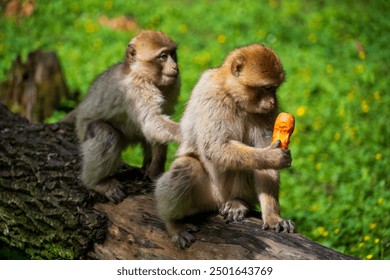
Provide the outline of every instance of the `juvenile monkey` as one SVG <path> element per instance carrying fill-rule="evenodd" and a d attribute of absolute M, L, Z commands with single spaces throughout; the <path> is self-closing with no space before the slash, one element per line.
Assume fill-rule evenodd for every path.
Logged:
<path fill-rule="evenodd" d="M 279 192 L 279 169 L 290 167 L 292 159 L 289 150 L 281 149 L 279 140 L 271 145 L 273 125 L 278 113 L 276 91 L 285 79 L 285 74 L 280 60 L 272 50 L 262 45 L 255 44 L 236 49 L 231 52 L 220 67 L 205 71 L 193 90 L 181 121 L 182 139 L 176 158 L 167 172 L 158 179 L 155 192 L 159 214 L 165 223 L 174 243 L 179 247 L 184 248 L 190 246 L 195 239 L 192 233 L 196 228 L 191 225 L 185 225 L 181 221 L 185 216 L 208 211 L 218 211 L 228 221 L 238 221 L 243 219 L 249 210 L 254 208 L 255 204 L 260 202 L 262 212 L 263 228 L 278 231 L 295 232 L 294 223 L 280 217 Z"/>
<path fill-rule="evenodd" d="M 118 168 L 121 162 L 121 152 L 127 145 L 141 143 L 144 154 L 143 166 L 147 176 L 154 178 L 164 172 L 167 149 L 166 143 L 172 141 L 180 142 L 179 124 L 171 120 L 168 115 L 172 114 L 179 94 L 180 86 L 179 70 L 176 53 L 176 43 L 163 32 L 153 31 L 142 31 L 131 40 L 127 47 L 124 61 L 112 66 L 98 77 L 92 85 L 86 98 L 69 116 L 67 121 L 76 116 L 76 131 L 81 144 L 82 158 L 82 171 L 81 180 L 86 187 L 104 195 L 112 202 L 117 203 L 124 199 L 126 195 L 120 182 L 110 177 Z"/>

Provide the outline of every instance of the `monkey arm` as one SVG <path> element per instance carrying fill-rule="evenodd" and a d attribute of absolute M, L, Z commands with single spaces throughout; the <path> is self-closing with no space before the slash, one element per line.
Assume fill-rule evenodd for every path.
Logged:
<path fill-rule="evenodd" d="M 206 151 L 206 157 L 218 166 L 220 166 L 226 169 L 260 169 L 265 167 L 264 159 L 262 158 L 260 149 L 248 146 L 238 141 L 233 140 L 229 140 L 228 142 L 222 143 L 215 142 L 209 146 L 209 147 Z"/>
<path fill-rule="evenodd" d="M 206 158 L 210 160 L 218 166 L 220 166 L 226 169 L 279 169 L 290 166 L 291 162 L 291 158 L 289 150 L 283 150 L 277 147 L 281 144 L 277 142 L 266 148 L 255 148 L 234 140 L 229 140 L 224 143 L 220 143 L 214 142 L 206 152 Z"/>
<path fill-rule="evenodd" d="M 141 123 L 141 128 L 144 135 L 147 140 L 152 143 L 165 143 L 174 141 L 180 143 L 181 141 L 179 124 L 171 120 L 168 115 L 153 114 L 149 114 Z"/>
<path fill-rule="evenodd" d="M 171 120 L 168 115 L 163 114 L 162 107 L 165 101 L 163 97 L 158 89 L 150 90 L 151 89 L 139 92 L 137 98 L 133 98 L 132 101 L 133 106 L 129 106 L 129 110 L 128 114 L 132 116 L 137 121 L 144 136 L 150 143 L 165 143 L 175 141 L 179 143 L 181 142 L 181 137 L 179 124 Z"/>

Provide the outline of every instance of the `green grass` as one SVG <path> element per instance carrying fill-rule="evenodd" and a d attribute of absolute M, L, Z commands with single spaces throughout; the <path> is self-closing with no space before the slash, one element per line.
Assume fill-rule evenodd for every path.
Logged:
<path fill-rule="evenodd" d="M 135 32 L 116 31 L 99 25 L 98 16 L 118 17 L 124 14 L 133 17 L 141 28 L 163 30 L 179 43 L 179 60 L 182 76 L 182 92 L 175 119 L 179 120 L 189 95 L 201 72 L 208 68 L 218 66 L 232 48 L 256 42 L 263 43 L 273 48 L 282 59 L 288 79 L 279 92 L 282 109 L 296 115 L 296 127 L 290 147 L 293 157 L 293 167 L 282 172 L 281 201 L 283 216 L 294 220 L 300 233 L 331 248 L 364 259 L 390 259 L 390 187 L 389 183 L 390 133 L 390 95 L 386 93 L 389 86 L 390 38 L 388 34 L 390 27 L 390 4 L 386 1 L 301 1 L 297 0 L 283 1 L 188 1 L 94 1 L 39 1 L 33 17 L 19 20 L 0 18 L 0 80 L 4 79 L 13 59 L 19 54 L 26 56 L 28 52 L 38 48 L 58 51 L 69 87 L 85 94 L 94 77 L 124 56 L 124 48 Z M 133 164 L 141 164 L 140 148 L 126 152 L 125 157 Z M 173 145 L 170 150 L 170 161 L 175 149 Z"/>

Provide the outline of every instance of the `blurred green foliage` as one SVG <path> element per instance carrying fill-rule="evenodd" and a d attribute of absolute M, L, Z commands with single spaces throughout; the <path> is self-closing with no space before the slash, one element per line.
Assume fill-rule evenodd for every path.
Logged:
<path fill-rule="evenodd" d="M 103 15 L 112 18 L 125 15 L 133 18 L 141 28 L 163 30 L 179 43 L 179 59 L 182 76 L 182 92 L 175 119 L 179 119 L 192 88 L 204 69 L 220 65 L 226 54 L 233 48 L 255 42 L 263 43 L 273 48 L 280 56 L 287 73 L 287 82 L 280 88 L 279 96 L 282 110 L 292 113 L 296 116 L 296 128 L 290 146 L 293 156 L 293 167 L 282 172 L 281 201 L 283 216 L 294 220 L 300 233 L 331 248 L 364 259 L 390 259 L 390 182 L 389 177 L 390 139 L 390 95 L 385 93 L 389 86 L 390 38 L 388 34 L 390 30 L 390 5 L 388 1 L 339 1 L 333 0 L 311 1 L 292 0 L 246 1 L 175 0 L 167 1 L 152 0 L 148 1 L 120 0 L 116 1 L 41 1 L 37 3 L 35 12 L 31 17 L 20 19 L 1 17 L 0 22 L 0 80 L 4 80 L 7 72 L 18 53 L 24 57 L 34 49 L 54 50 L 58 53 L 70 88 L 85 94 L 95 77 L 112 64 L 122 59 L 127 42 L 137 32 L 114 30 L 99 24 L 99 17 Z M 124 154 L 131 164 L 141 164 L 140 148 L 134 148 Z M 176 146 L 171 146 L 169 159 L 172 160 Z M 54 121 L 62 115 L 57 113 Z"/>

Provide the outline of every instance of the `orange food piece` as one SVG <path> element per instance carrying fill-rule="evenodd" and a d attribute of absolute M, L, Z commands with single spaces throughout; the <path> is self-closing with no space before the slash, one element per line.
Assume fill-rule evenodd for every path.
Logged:
<path fill-rule="evenodd" d="M 277 140 L 281 140 L 281 148 L 286 149 L 288 148 L 288 145 L 290 141 L 290 137 L 294 130 L 295 124 L 295 119 L 293 115 L 288 113 L 283 112 L 278 115 L 278 116 L 275 121 L 272 139 L 272 143 L 273 143 Z"/>

